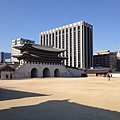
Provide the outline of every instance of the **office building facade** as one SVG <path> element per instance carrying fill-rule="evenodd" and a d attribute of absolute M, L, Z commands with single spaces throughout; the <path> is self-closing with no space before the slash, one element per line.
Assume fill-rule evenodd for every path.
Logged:
<path fill-rule="evenodd" d="M 10 59 L 11 57 L 11 53 L 0 52 L 0 63 L 6 62 L 5 61 L 6 59 Z"/>
<path fill-rule="evenodd" d="M 60 27 L 50 30 L 45 31 L 40 33 L 40 37 L 41 45 L 50 46 L 54 46 L 52 47 L 59 48 L 67 50 L 63 53 L 61 53 L 62 58 L 63 57 L 67 57 L 69 59 L 64 60 L 64 64 L 67 66 L 75 67 L 80 68 L 89 68 L 93 66 L 93 27 L 92 25 L 87 23 L 83 21 L 79 21 L 71 24 Z"/>
<path fill-rule="evenodd" d="M 93 56 L 93 60 L 94 68 L 111 68 L 111 70 L 116 70 L 117 66 L 117 52 L 110 52 L 110 50 L 100 50 L 102 51 L 97 51 Z"/>

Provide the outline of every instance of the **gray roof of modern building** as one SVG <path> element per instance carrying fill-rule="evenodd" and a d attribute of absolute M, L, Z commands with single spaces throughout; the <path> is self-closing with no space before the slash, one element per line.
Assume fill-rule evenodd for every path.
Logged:
<path fill-rule="evenodd" d="M 34 43 L 36 41 L 32 40 L 31 40 L 23 38 L 17 38 L 19 39 L 15 39 L 11 41 L 17 41 L 15 40 L 19 41 L 23 41 L 21 40 L 25 41 L 29 41 Z"/>

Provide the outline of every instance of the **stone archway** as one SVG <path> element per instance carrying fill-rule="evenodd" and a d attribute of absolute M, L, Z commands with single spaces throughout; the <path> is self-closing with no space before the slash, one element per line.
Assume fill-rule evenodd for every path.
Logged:
<path fill-rule="evenodd" d="M 50 77 L 50 70 L 48 68 L 44 68 L 43 73 L 43 77 Z"/>
<path fill-rule="evenodd" d="M 54 73 L 54 77 L 60 77 L 60 73 L 59 69 L 55 69 Z"/>
<path fill-rule="evenodd" d="M 38 77 L 38 70 L 35 68 L 34 67 L 31 71 L 31 78 L 35 78 Z"/>

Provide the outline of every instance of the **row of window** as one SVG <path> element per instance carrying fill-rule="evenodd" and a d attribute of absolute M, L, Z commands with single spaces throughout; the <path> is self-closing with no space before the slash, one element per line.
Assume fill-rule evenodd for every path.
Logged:
<path fill-rule="evenodd" d="M 48 46 L 48 40 L 49 40 L 49 45 L 54 46 L 54 33 L 52 33 L 53 34 L 52 41 L 51 41 L 51 37 L 49 37 L 49 39 L 48 39 L 48 37 L 46 37 L 46 39 L 45 39 L 45 35 L 44 35 L 44 39 L 42 39 L 43 38 L 43 36 L 41 36 L 41 43 L 42 45 L 47 45 Z M 59 36 L 59 49 L 61 47 L 61 36 Z M 78 31 L 78 43 L 80 39 L 80 32 Z M 76 40 L 76 32 L 74 33 L 74 44 Z M 62 35 L 62 41 L 64 43 L 64 38 L 65 38 L 65 35 Z M 58 44 L 58 37 L 56 36 L 56 44 Z M 67 43 L 67 39 L 68 39 L 68 34 L 66 34 L 66 43 Z M 70 39 L 72 41 L 72 34 L 70 34 Z M 56 47 L 58 46 L 56 45 Z M 48 35 L 47 36 L 48 36 Z M 51 36 L 51 35 L 50 35 Z"/>

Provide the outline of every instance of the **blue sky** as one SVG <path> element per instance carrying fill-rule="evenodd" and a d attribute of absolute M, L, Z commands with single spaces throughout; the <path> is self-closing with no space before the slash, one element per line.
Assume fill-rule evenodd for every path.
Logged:
<path fill-rule="evenodd" d="M 7 52 L 11 52 L 11 41 L 14 39 L 20 38 L 20 37 L 28 39 L 35 40 L 36 43 L 40 43 L 39 38 L 39 36 L 40 32 L 58 27 L 82 20 L 83 20 L 93 25 L 93 51 L 94 53 L 99 50 L 105 50 L 109 49 L 111 51 L 117 51 L 120 43 L 120 0 L 0 0 L 0 51 Z"/>

